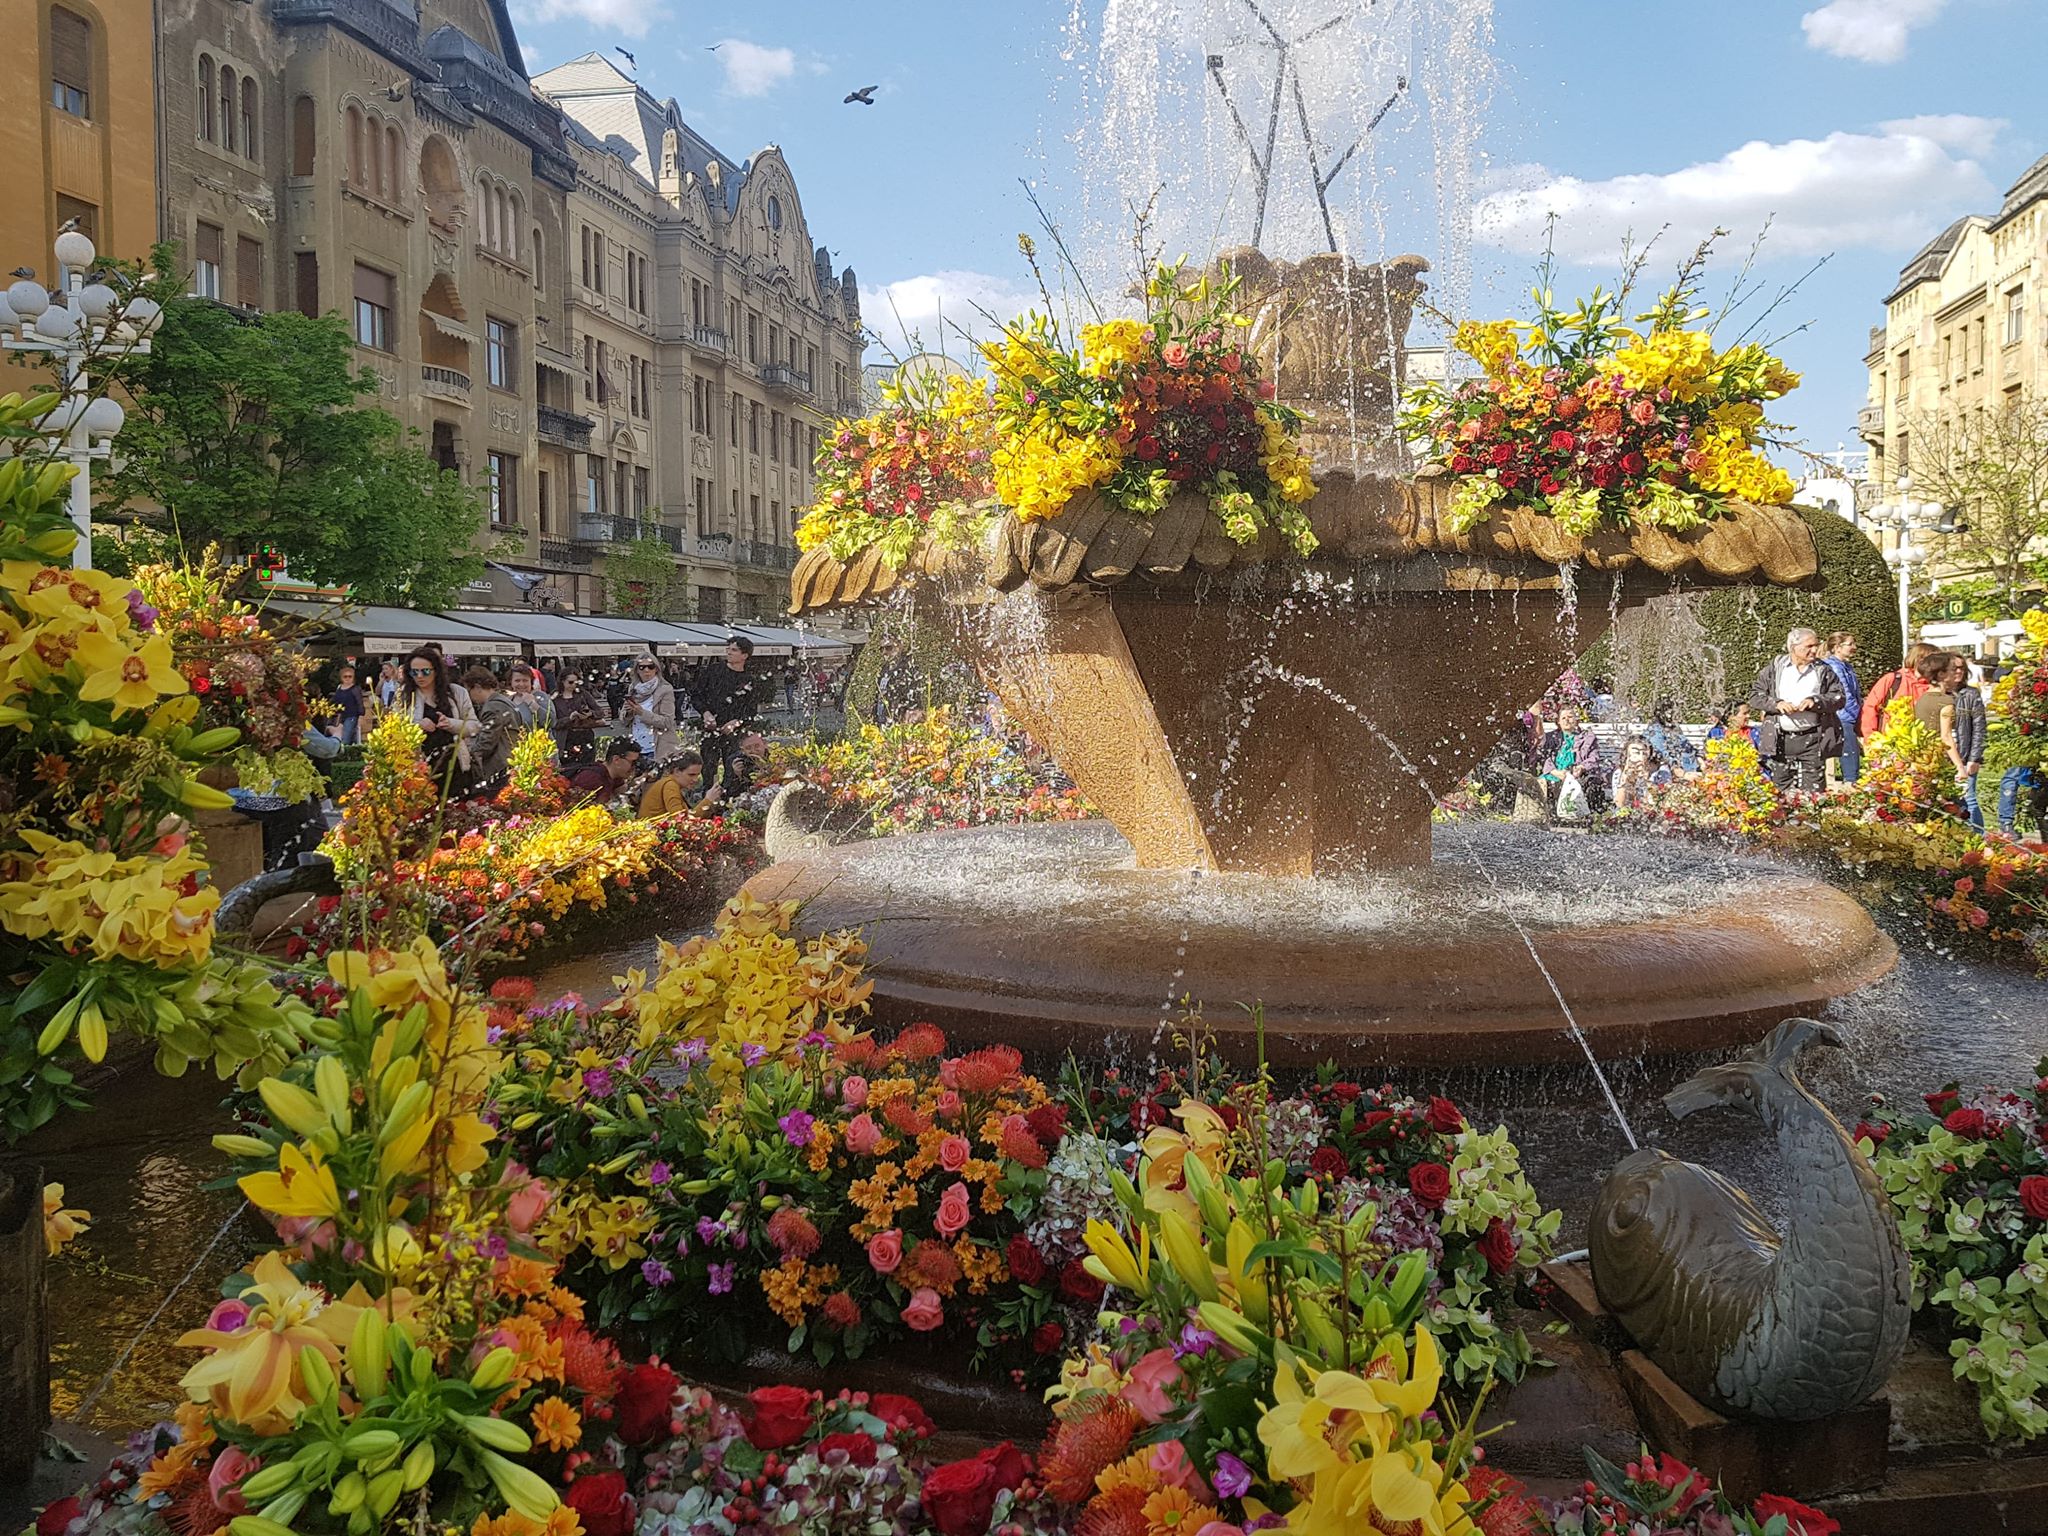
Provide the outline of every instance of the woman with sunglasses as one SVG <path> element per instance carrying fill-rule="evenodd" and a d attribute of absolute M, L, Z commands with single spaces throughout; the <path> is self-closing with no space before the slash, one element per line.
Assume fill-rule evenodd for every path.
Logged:
<path fill-rule="evenodd" d="M 445 786 L 450 782 L 451 763 L 457 780 L 468 772 L 467 739 L 476 732 L 477 722 L 467 695 L 453 687 L 439 651 L 422 646 L 409 653 L 405 660 L 403 708 L 424 733 L 423 752 L 435 778 Z"/>
<path fill-rule="evenodd" d="M 674 687 L 662 675 L 658 661 L 652 654 L 637 657 L 634 666 L 634 679 L 629 685 L 619 716 L 649 762 L 662 761 L 673 748 L 676 722 L 676 699 Z"/>

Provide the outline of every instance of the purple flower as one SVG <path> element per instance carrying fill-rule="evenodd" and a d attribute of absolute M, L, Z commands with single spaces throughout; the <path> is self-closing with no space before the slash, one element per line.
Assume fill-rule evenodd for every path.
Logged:
<path fill-rule="evenodd" d="M 149 632 L 154 631 L 160 612 L 145 601 L 140 591 L 131 588 L 125 597 L 132 623 L 140 630 Z"/>
<path fill-rule="evenodd" d="M 740 1053 L 743 1066 L 752 1067 L 758 1065 L 766 1056 L 765 1048 L 753 1041 L 742 1044 Z"/>
<path fill-rule="evenodd" d="M 665 1161 L 656 1160 L 647 1167 L 647 1176 L 650 1187 L 658 1187 L 668 1182 L 672 1176 L 672 1170 Z"/>
<path fill-rule="evenodd" d="M 582 1073 L 582 1086 L 586 1092 L 596 1097 L 605 1097 L 611 1092 L 613 1084 L 611 1071 L 604 1068 L 589 1068 Z"/>
<path fill-rule="evenodd" d="M 1174 1358 L 1202 1357 L 1219 1342 L 1217 1334 L 1198 1327 L 1192 1323 L 1184 1324 L 1178 1341 L 1174 1347 Z"/>
<path fill-rule="evenodd" d="M 690 1250 L 690 1241 L 688 1231 L 676 1233 L 676 1249 L 678 1256 L 687 1256 Z"/>
<path fill-rule="evenodd" d="M 796 1147 L 808 1146 L 813 1138 L 814 1116 L 798 1109 L 783 1116 L 777 1121 L 788 1143 Z"/>
<path fill-rule="evenodd" d="M 673 1279 L 673 1273 L 667 1265 L 658 1259 L 648 1258 L 641 1264 L 641 1272 L 644 1280 L 651 1286 L 658 1288 L 667 1286 Z"/>
<path fill-rule="evenodd" d="M 503 1037 L 503 1030 L 501 1026 L 493 1025 L 487 1027 L 486 1034 L 487 1043 L 493 1045 L 499 1044 Z"/>
<path fill-rule="evenodd" d="M 1211 1480 L 1217 1495 L 1227 1498 L 1241 1498 L 1250 1490 L 1252 1480 L 1249 1468 L 1240 1459 L 1227 1452 L 1220 1452 L 1217 1457 Z"/>
<path fill-rule="evenodd" d="M 708 1049 L 706 1042 L 700 1038 L 691 1038 L 678 1043 L 672 1050 L 671 1055 L 680 1063 L 691 1063 L 702 1060 L 706 1056 Z"/>
<path fill-rule="evenodd" d="M 719 1295 L 728 1294 L 733 1290 L 737 1265 L 737 1261 L 720 1264 L 715 1263 L 709 1266 L 707 1289 L 710 1295 Z"/>

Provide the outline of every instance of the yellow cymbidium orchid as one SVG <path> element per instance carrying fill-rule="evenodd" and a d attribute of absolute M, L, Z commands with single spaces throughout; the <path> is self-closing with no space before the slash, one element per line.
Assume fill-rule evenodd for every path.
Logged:
<path fill-rule="evenodd" d="M 1175 1210 L 1192 1224 L 1201 1221 L 1196 1200 L 1186 1187 L 1185 1163 L 1190 1156 L 1198 1160 L 1210 1175 L 1220 1172 L 1228 1126 L 1214 1108 L 1189 1100 L 1174 1111 L 1185 1130 L 1159 1126 L 1148 1132 L 1141 1147 L 1143 1155 L 1139 1179 L 1147 1210 L 1159 1211 Z"/>
<path fill-rule="evenodd" d="M 160 698 L 185 692 L 190 685 L 174 666 L 169 640 L 161 635 L 151 636 L 133 651 L 124 641 L 95 628 L 81 631 L 72 657 L 86 674 L 78 692 L 82 701 L 111 701 L 117 714 L 130 710 L 145 710 L 154 706 Z"/>

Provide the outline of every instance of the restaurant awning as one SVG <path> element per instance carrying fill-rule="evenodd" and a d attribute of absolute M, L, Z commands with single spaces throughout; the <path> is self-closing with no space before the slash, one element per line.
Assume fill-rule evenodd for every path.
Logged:
<path fill-rule="evenodd" d="M 443 616 L 517 641 L 531 650 L 535 657 L 589 658 L 622 656 L 644 649 L 644 643 L 603 627 L 600 623 L 564 614 L 510 610 L 457 610 Z"/>
<path fill-rule="evenodd" d="M 853 648 L 850 644 L 806 631 L 787 627 L 747 624 L 740 627 L 740 631 L 756 642 L 756 655 L 777 656 L 803 655 L 816 656 L 849 653 Z"/>
<path fill-rule="evenodd" d="M 270 609 L 319 624 L 348 639 L 361 654 L 400 654 L 426 642 L 436 644 L 447 654 L 464 657 L 520 657 L 520 643 L 507 637 L 446 616 L 381 605 L 361 605 L 274 598 L 265 605 Z"/>
<path fill-rule="evenodd" d="M 636 642 L 634 649 L 647 648 L 664 657 L 708 657 L 722 655 L 727 631 L 699 626 L 638 618 L 598 615 L 584 620 L 589 624 L 627 637 Z"/>

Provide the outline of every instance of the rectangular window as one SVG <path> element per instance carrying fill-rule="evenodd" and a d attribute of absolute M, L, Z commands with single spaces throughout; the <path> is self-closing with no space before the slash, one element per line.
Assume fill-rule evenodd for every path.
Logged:
<path fill-rule="evenodd" d="M 747 358 L 750 363 L 759 363 L 759 318 L 757 314 L 749 312 L 746 323 L 746 340 Z"/>
<path fill-rule="evenodd" d="M 218 300 L 223 296 L 223 269 L 225 261 L 225 232 L 218 226 L 202 222 L 196 225 L 194 247 L 195 267 L 192 293 L 196 296 Z"/>
<path fill-rule="evenodd" d="M 537 472 L 537 513 L 540 533 L 546 534 L 552 531 L 553 517 L 551 475 L 550 470 L 542 469 Z"/>
<path fill-rule="evenodd" d="M 587 336 L 583 340 L 583 393 L 585 401 L 593 401 L 597 398 L 596 391 L 596 365 L 593 339 Z"/>
<path fill-rule="evenodd" d="M 611 364 L 608 344 L 599 340 L 597 344 L 596 359 L 596 375 L 597 403 L 601 405 L 608 404 L 611 396 L 610 372 Z"/>
<path fill-rule="evenodd" d="M 750 494 L 748 500 L 748 539 L 758 541 L 760 533 L 761 507 L 761 497 L 757 494 Z"/>
<path fill-rule="evenodd" d="M 806 347 L 805 377 L 807 381 L 814 384 L 817 376 L 817 355 L 815 347 Z"/>
<path fill-rule="evenodd" d="M 91 118 L 92 25 L 83 17 L 61 6 L 50 9 L 51 71 L 50 101 L 59 110 L 81 118 Z"/>
<path fill-rule="evenodd" d="M 68 223 L 75 224 L 77 230 L 93 240 L 98 241 L 98 210 L 95 205 L 60 193 L 56 199 L 57 221 L 60 227 Z"/>
<path fill-rule="evenodd" d="M 514 455 L 493 451 L 487 454 L 488 474 L 487 488 L 491 522 L 493 526 L 509 526 L 517 523 L 518 458 Z"/>
<path fill-rule="evenodd" d="M 756 455 L 760 454 L 760 403 L 756 401 L 748 401 L 748 448 L 750 453 Z"/>
<path fill-rule="evenodd" d="M 319 266 L 317 252 L 297 252 L 294 258 L 294 277 L 295 303 L 299 312 L 310 317 L 320 314 L 319 287 Z"/>
<path fill-rule="evenodd" d="M 709 481 L 698 477 L 693 483 L 693 497 L 696 514 L 698 536 L 703 537 L 713 534 Z"/>
<path fill-rule="evenodd" d="M 354 269 L 354 335 L 358 345 L 386 352 L 393 351 L 393 317 L 395 309 L 395 281 L 392 276 L 358 263 Z"/>
<path fill-rule="evenodd" d="M 729 396 L 728 421 L 729 446 L 736 449 L 739 445 L 738 431 L 741 412 L 741 399 L 736 393 Z"/>
<path fill-rule="evenodd" d="M 586 515 L 595 518 L 603 518 L 604 512 L 606 462 L 596 455 L 586 456 Z"/>
<path fill-rule="evenodd" d="M 516 351 L 516 325 L 490 316 L 486 318 L 486 344 L 487 380 L 491 387 L 502 390 L 514 390 L 517 366 Z"/>
<path fill-rule="evenodd" d="M 635 467 L 633 474 L 633 501 L 635 514 L 644 518 L 648 511 L 651 498 L 651 471 L 645 467 Z"/>
<path fill-rule="evenodd" d="M 2014 288 L 2006 293 L 2004 344 L 2009 346 L 2018 344 L 2024 340 L 2024 288 Z"/>
<path fill-rule="evenodd" d="M 236 250 L 236 283 L 237 303 L 246 309 L 262 309 L 263 269 L 263 248 L 261 243 L 246 236 L 238 236 Z"/>
<path fill-rule="evenodd" d="M 615 498 L 614 507 L 617 516 L 624 517 L 627 513 L 629 506 L 629 487 L 630 481 L 629 466 L 623 462 L 616 466 Z"/>
<path fill-rule="evenodd" d="M 775 410 L 771 415 L 771 421 L 769 439 L 769 453 L 771 461 L 777 463 L 781 462 L 782 422 L 782 414 Z"/>
<path fill-rule="evenodd" d="M 607 239 L 601 231 L 591 230 L 591 288 L 601 297 L 605 292 L 607 253 Z"/>

